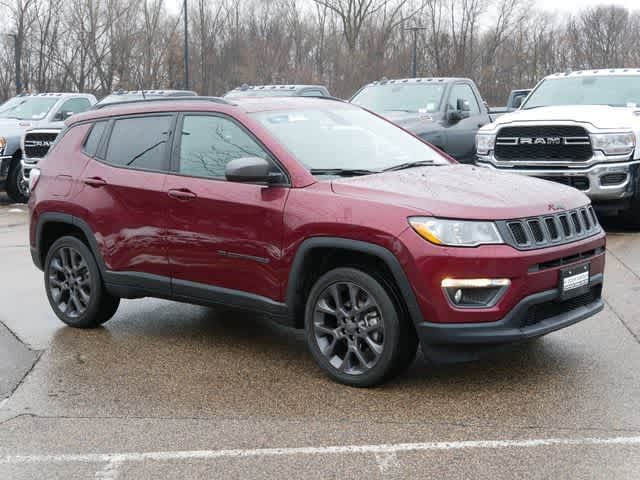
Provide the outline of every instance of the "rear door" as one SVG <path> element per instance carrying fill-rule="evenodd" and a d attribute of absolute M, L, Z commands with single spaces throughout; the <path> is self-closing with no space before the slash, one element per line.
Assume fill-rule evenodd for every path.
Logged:
<path fill-rule="evenodd" d="M 117 272 L 135 272 L 153 282 L 153 276 L 162 276 L 166 282 L 160 293 L 168 293 L 170 286 L 166 238 L 166 215 L 168 200 L 163 190 L 169 165 L 170 143 L 176 118 L 175 114 L 155 114 L 151 115 L 117 118 L 110 121 L 96 123 L 85 142 L 85 152 L 95 158 L 88 163 L 82 178 L 84 184 L 78 204 L 86 206 L 85 215 L 98 241 L 107 269 Z"/>
<path fill-rule="evenodd" d="M 486 121 L 479 104 L 480 100 L 476 96 L 471 86 L 467 83 L 457 83 L 451 88 L 447 105 L 447 115 L 453 111 L 457 111 L 457 106 L 458 100 L 462 100 L 468 107 L 469 116 L 455 122 L 448 122 L 447 133 L 447 144 L 446 151 L 459 160 L 472 160 L 475 152 L 475 137 L 478 130 Z"/>
<path fill-rule="evenodd" d="M 230 294 L 236 296 L 246 293 L 276 300 L 280 294 L 280 271 L 283 228 L 283 209 L 289 190 L 287 186 L 271 186 L 230 182 L 225 179 L 225 166 L 231 160 L 248 157 L 260 157 L 272 162 L 274 170 L 279 168 L 271 155 L 254 136 L 237 121 L 226 115 L 210 113 L 184 113 L 179 120 L 173 156 L 173 172 L 168 176 L 165 189 L 169 205 L 167 211 L 169 250 L 173 279 L 173 293 L 179 297 L 206 298 L 223 293 L 221 289 L 231 290 Z"/>

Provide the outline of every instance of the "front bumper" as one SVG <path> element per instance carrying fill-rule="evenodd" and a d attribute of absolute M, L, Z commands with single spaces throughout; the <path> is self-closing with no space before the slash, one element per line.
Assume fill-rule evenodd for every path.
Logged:
<path fill-rule="evenodd" d="M 37 167 L 40 159 L 27 158 L 23 158 L 21 161 L 21 165 L 24 178 L 28 181 L 29 180 L 29 176 L 32 169 Z"/>
<path fill-rule="evenodd" d="M 424 322 L 416 326 L 418 335 L 423 343 L 434 345 L 452 344 L 456 345 L 467 344 L 500 344 L 515 343 L 541 336 L 574 324 L 599 312 L 604 308 L 601 292 L 603 275 L 599 274 L 592 276 L 590 283 L 591 289 L 589 294 L 559 302 L 560 292 L 557 288 L 530 295 L 522 300 L 502 319 L 494 322 L 450 324 Z M 548 312 L 547 316 L 543 314 L 533 315 L 534 310 Z"/>
<path fill-rule="evenodd" d="M 584 187 L 584 181 L 574 185 L 594 201 L 620 200 L 633 196 L 637 183 L 640 160 L 610 163 L 603 163 L 581 168 L 562 167 L 561 169 L 545 167 L 518 167 L 517 162 L 512 162 L 512 166 L 496 166 L 492 156 L 478 156 L 477 165 L 499 171 L 536 177 L 558 182 L 572 184 L 571 179 L 588 179 L 588 186 Z M 603 177 L 620 173 L 620 181 L 616 183 L 603 185 Z"/>

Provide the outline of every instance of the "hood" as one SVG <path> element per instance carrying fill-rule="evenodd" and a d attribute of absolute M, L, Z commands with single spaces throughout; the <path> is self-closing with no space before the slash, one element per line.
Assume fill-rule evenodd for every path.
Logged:
<path fill-rule="evenodd" d="M 396 124 L 408 130 L 413 131 L 417 128 L 423 130 L 428 129 L 431 124 L 434 128 L 438 125 L 436 123 L 439 118 L 439 112 L 428 113 L 396 111 L 383 111 L 378 113 L 379 115 Z"/>
<path fill-rule="evenodd" d="M 534 108 L 527 110 L 519 110 L 502 115 L 495 120 L 493 126 L 500 126 L 511 123 L 533 121 L 574 121 L 578 120 L 583 123 L 587 123 L 598 129 L 619 129 L 628 130 L 640 126 L 640 108 L 634 107 L 614 107 L 598 105 L 591 106 L 587 105 L 578 105 L 576 106 L 554 106 Z"/>
<path fill-rule="evenodd" d="M 33 127 L 37 125 L 37 122 L 26 120 L 10 119 L 0 118 L 0 136 L 5 137 L 21 136 L 26 130 Z"/>
<path fill-rule="evenodd" d="M 358 197 L 415 209 L 418 215 L 422 214 L 448 218 L 491 220 L 503 220 L 548 214 L 558 208 L 568 210 L 589 204 L 587 196 L 572 188 L 551 182 L 524 176 L 492 171 L 484 168 L 467 165 L 451 165 L 445 166 L 416 168 L 393 172 L 335 180 L 331 183 L 334 192 L 341 195 Z"/>

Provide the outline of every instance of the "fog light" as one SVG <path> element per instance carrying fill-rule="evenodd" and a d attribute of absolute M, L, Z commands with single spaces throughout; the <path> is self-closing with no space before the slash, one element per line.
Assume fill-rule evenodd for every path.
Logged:
<path fill-rule="evenodd" d="M 509 279 L 453 279 L 447 278 L 442 281 L 441 285 L 446 295 L 449 299 L 456 307 L 471 308 L 486 308 L 494 306 L 497 303 L 511 283 Z"/>

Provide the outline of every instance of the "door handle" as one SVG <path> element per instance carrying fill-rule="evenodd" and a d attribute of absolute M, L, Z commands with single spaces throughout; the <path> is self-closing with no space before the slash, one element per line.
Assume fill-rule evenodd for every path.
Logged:
<path fill-rule="evenodd" d="M 88 177 L 83 180 L 84 183 L 92 187 L 101 187 L 106 185 L 107 183 L 105 180 L 99 177 Z"/>
<path fill-rule="evenodd" d="M 171 189 L 167 192 L 169 197 L 179 200 L 183 201 L 194 200 L 198 196 L 193 192 L 185 188 L 180 189 Z"/>

